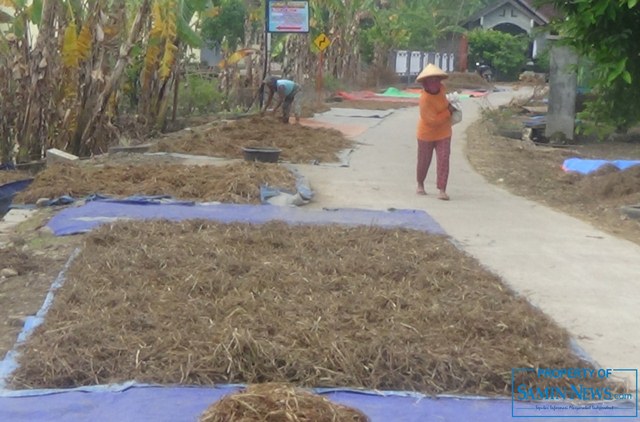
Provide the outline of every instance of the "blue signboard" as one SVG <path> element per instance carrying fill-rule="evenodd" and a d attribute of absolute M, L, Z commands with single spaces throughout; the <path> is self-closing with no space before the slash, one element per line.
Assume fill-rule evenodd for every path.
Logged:
<path fill-rule="evenodd" d="M 268 32 L 275 33 L 309 33 L 309 2 L 305 0 L 303 1 L 285 1 L 269 0 L 267 10 Z"/>

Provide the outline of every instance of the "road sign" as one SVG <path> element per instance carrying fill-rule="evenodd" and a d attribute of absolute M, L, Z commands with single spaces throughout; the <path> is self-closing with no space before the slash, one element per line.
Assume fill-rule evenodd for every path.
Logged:
<path fill-rule="evenodd" d="M 325 50 L 331 43 L 330 39 L 323 33 L 322 33 L 314 39 L 313 43 L 321 52 Z"/>

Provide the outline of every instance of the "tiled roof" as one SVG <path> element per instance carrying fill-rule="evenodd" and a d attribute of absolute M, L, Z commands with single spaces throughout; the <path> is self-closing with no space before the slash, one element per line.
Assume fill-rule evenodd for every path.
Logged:
<path fill-rule="evenodd" d="M 556 10 L 554 6 L 550 4 L 538 5 L 539 1 L 537 0 L 519 0 L 520 3 L 524 3 L 530 8 L 534 10 L 539 14 L 543 16 L 548 21 L 560 16 L 560 13 Z"/>
<path fill-rule="evenodd" d="M 461 25 L 464 25 L 477 20 L 505 4 L 510 3 L 525 9 L 534 17 L 538 24 L 546 24 L 559 15 L 553 6 L 548 4 L 540 6 L 537 6 L 538 0 L 497 0 L 464 21 Z"/>

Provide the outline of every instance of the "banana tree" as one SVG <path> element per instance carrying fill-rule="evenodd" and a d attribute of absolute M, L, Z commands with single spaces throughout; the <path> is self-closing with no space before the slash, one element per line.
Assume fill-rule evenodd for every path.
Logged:
<path fill-rule="evenodd" d="M 29 27 L 39 24 L 42 17 L 42 1 L 28 2 L 24 0 L 0 0 L 0 64 L 0 162 L 12 160 L 15 147 L 21 147 L 21 155 L 28 156 L 29 152 L 28 142 L 17 143 L 23 139 L 22 135 L 26 124 L 23 111 L 28 101 L 33 101 L 33 96 L 29 99 L 28 92 L 32 82 L 29 77 L 31 68 L 31 59 L 32 35 Z"/>
<path fill-rule="evenodd" d="M 389 51 L 400 48 L 405 45 L 409 37 L 409 32 L 404 25 L 402 17 L 399 13 L 404 10 L 380 10 L 370 16 L 373 23 L 366 31 L 367 42 L 371 45 L 372 51 L 372 65 L 377 86 L 379 75 L 384 74 L 384 70 L 388 65 L 388 61 Z"/>
<path fill-rule="evenodd" d="M 19 139 L 18 161 L 40 158 L 46 148 L 53 146 L 81 155 L 105 150 L 118 135 L 118 107 L 123 75 L 128 67 L 134 47 L 145 54 L 147 68 L 144 81 L 151 89 L 144 92 L 152 105 L 143 117 L 155 124 L 161 124 L 165 119 L 172 86 L 177 86 L 180 45 L 200 45 L 200 39 L 190 24 L 200 13 L 211 13 L 210 0 L 0 0 L 0 20 L 3 24 L 0 30 L 0 146 L 3 161 L 12 158 L 14 147 Z M 29 25 L 37 25 L 38 30 L 31 34 Z"/>
<path fill-rule="evenodd" d="M 110 118 L 104 118 L 113 108 L 118 78 L 118 70 L 126 64 L 128 52 L 120 34 L 124 33 L 125 0 L 65 0 L 2 0 L 1 6 L 10 7 L 4 15 L 8 25 L 2 33 L 0 43 L 5 42 L 7 48 L 0 64 L 0 72 L 11 77 L 1 78 L 2 114 L 1 136 L 3 142 L 19 143 L 18 161 L 41 158 L 45 149 L 54 146 L 67 149 L 77 154 L 85 154 L 94 150 L 100 141 L 109 142 L 108 131 L 95 129 L 108 129 L 111 123 Z M 37 31 L 30 35 L 29 24 L 37 25 Z M 7 14 L 13 19 L 6 19 Z"/>
<path fill-rule="evenodd" d="M 359 48 L 360 22 L 363 17 L 374 4 L 374 0 L 355 0 L 348 2 L 340 0 L 321 0 L 310 3 L 311 20 L 310 25 L 310 33 L 306 35 L 292 34 L 288 36 L 285 46 L 285 68 L 288 73 L 301 80 L 308 76 L 314 75 L 317 68 L 317 52 L 314 48 L 312 42 L 315 37 L 322 33 L 326 34 L 331 39 L 331 46 L 325 51 L 324 70 L 337 79 L 346 80 L 354 80 L 359 78 L 360 68 L 360 52 Z"/>
<path fill-rule="evenodd" d="M 88 108 L 90 114 L 85 124 L 79 126 L 80 140 L 81 147 L 88 145 L 95 145 L 95 138 L 101 131 L 97 128 L 102 128 L 106 130 L 115 129 L 111 122 L 117 102 L 117 96 L 120 83 L 131 54 L 134 45 L 139 38 L 150 13 L 151 0 L 143 0 L 128 30 L 128 35 L 120 43 L 117 58 L 108 76 L 103 73 L 101 63 L 95 65 L 91 75 L 92 79 L 97 79 L 103 83 L 102 88 L 96 96 L 91 96 L 92 103 Z M 97 40 L 103 38 L 101 26 L 96 26 Z M 124 6 L 123 2 L 119 2 L 118 6 Z M 99 0 L 97 6 L 101 4 Z"/>
<path fill-rule="evenodd" d="M 13 25 L 18 34 L 23 30 L 22 37 L 16 37 L 22 41 L 21 49 L 23 53 L 23 72 L 20 77 L 16 76 L 20 90 L 19 96 L 26 102 L 18 108 L 23 112 L 16 115 L 16 119 L 13 123 L 20 149 L 19 154 L 23 159 L 39 159 L 42 154 L 42 139 L 49 139 L 54 128 L 55 116 L 55 105 L 53 97 L 54 86 L 51 82 L 56 74 L 56 53 L 57 47 L 54 26 L 60 4 L 55 2 L 47 1 L 42 4 L 41 14 L 38 18 L 40 25 L 38 35 L 34 46 L 31 45 L 27 27 L 27 14 L 34 10 L 23 1 L 14 1 L 16 19 Z"/>
<path fill-rule="evenodd" d="M 330 12 L 329 21 L 332 45 L 327 54 L 328 70 L 336 79 L 356 81 L 360 79 L 361 75 L 360 60 L 361 56 L 359 43 L 361 32 L 361 21 L 375 5 L 375 0 L 357 0 L 346 2 L 339 0 L 330 0 L 327 5 Z"/>
<path fill-rule="evenodd" d="M 179 68 L 183 46 L 201 47 L 203 43 L 201 36 L 191 27 L 191 22 L 216 13 L 211 0 L 154 0 L 152 6 L 150 29 L 146 37 L 147 46 L 145 51 L 140 79 L 141 83 L 141 94 L 137 112 L 155 127 L 162 130 L 166 124 L 166 115 L 171 94 L 173 91 L 174 107 L 174 112 L 179 84 Z"/>
<path fill-rule="evenodd" d="M 243 0 L 247 11 L 244 23 L 244 48 L 252 48 L 259 47 L 264 41 L 264 32 L 263 28 L 264 16 L 264 5 L 262 1 L 258 0 Z M 247 72 L 246 77 L 247 85 L 254 88 L 261 84 L 262 74 L 260 70 L 263 66 L 265 59 L 262 54 L 255 54 L 245 60 Z"/>
<path fill-rule="evenodd" d="M 146 130 L 157 129 L 163 130 L 166 126 L 168 109 L 173 92 L 173 108 L 175 116 L 183 45 L 198 47 L 202 45 L 202 40 L 191 24 L 206 15 L 215 13 L 211 0 L 144 0 L 139 8 L 134 23 L 130 24 L 129 38 L 123 41 L 127 52 L 126 56 L 119 56 L 111 76 L 107 81 L 105 88 L 92 112 L 91 119 L 93 123 L 86 126 L 81 138 L 84 144 L 95 134 L 95 122 L 106 118 L 107 122 L 113 117 L 113 109 L 117 107 L 120 79 L 127 66 L 129 56 L 134 48 L 140 52 L 141 59 L 139 79 L 140 83 L 139 87 L 129 85 L 129 89 L 140 89 L 137 93 L 139 100 L 137 105 L 140 121 L 145 122 Z M 126 3 L 130 11 L 134 5 L 138 1 Z"/>

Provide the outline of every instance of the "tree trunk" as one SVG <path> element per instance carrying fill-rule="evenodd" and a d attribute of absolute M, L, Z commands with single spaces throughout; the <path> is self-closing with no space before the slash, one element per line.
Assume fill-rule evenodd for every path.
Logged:
<path fill-rule="evenodd" d="M 31 81 L 24 118 L 20 132 L 22 141 L 29 159 L 39 160 L 43 153 L 42 148 L 48 138 L 49 109 L 48 104 L 52 98 L 51 93 L 52 78 L 49 66 L 54 64 L 52 56 L 57 50 L 57 43 L 55 23 L 59 1 L 55 0 L 45 0 L 43 4 L 41 25 L 35 47 L 31 54 L 30 73 Z"/>
<path fill-rule="evenodd" d="M 178 66 L 175 74 L 174 91 L 172 107 L 172 111 L 171 122 L 175 123 L 177 117 L 177 113 L 179 94 L 180 80 L 181 70 L 180 66 Z"/>
<path fill-rule="evenodd" d="M 144 23 L 148 18 L 150 11 L 150 0 L 143 0 L 142 4 L 131 28 L 128 38 L 120 48 L 119 57 L 113 71 L 100 95 L 81 138 L 83 143 L 88 143 L 94 134 L 96 127 L 96 123 L 103 113 L 111 95 L 116 88 L 121 78 L 128 61 L 134 42 L 138 39 Z"/>

